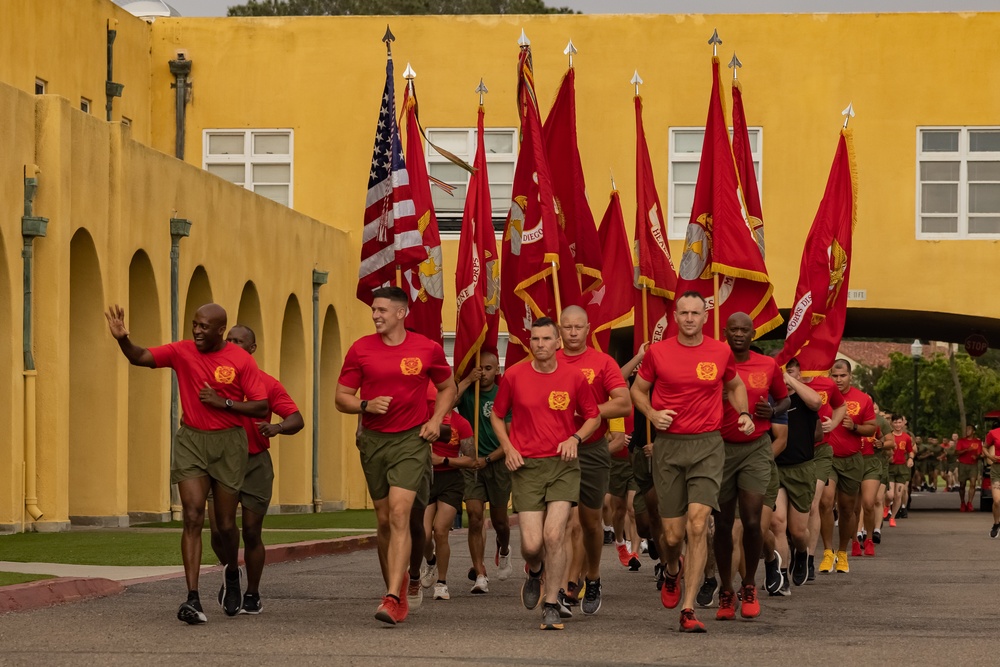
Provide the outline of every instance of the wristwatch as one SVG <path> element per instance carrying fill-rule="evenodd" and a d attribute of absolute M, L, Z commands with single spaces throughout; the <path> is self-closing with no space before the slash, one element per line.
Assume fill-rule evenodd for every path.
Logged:
<path fill-rule="evenodd" d="M 443 465 L 446 467 L 450 467 L 449 460 L 450 462 L 449 457 L 444 457 L 443 461 Z"/>
<path fill-rule="evenodd" d="M 578 434 L 574 433 L 570 436 L 574 438 L 578 441 L 578 444 L 582 444 L 582 439 Z"/>
<path fill-rule="evenodd" d="M 745 415 L 752 418 L 752 416 L 749 412 L 745 411 L 743 411 L 739 413 L 739 416 L 741 416 Z"/>
<path fill-rule="evenodd" d="M 235 402 L 231 399 L 227 398 L 225 402 L 225 408 L 228 409 L 232 408 Z"/>
<path fill-rule="evenodd" d="M 367 408 L 368 402 L 367 400 L 362 400 L 360 403 L 360 408 L 362 413 L 365 413 Z"/>

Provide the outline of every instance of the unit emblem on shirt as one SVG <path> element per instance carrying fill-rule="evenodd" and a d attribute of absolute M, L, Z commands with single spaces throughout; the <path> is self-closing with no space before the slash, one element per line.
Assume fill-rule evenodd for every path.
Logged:
<path fill-rule="evenodd" d="M 548 402 L 550 409 L 555 410 L 567 410 L 570 402 L 569 393 L 564 391 L 553 391 L 549 393 Z"/>
<path fill-rule="evenodd" d="M 752 388 L 761 389 L 768 386 L 768 380 L 766 372 L 751 372 L 748 377 L 749 384 Z"/>
<path fill-rule="evenodd" d="M 418 375 L 422 369 L 422 363 L 420 358 L 410 357 L 412 358 L 403 358 L 400 363 L 400 368 L 403 375 Z"/>
<path fill-rule="evenodd" d="M 856 401 L 846 401 L 847 409 L 847 413 L 852 416 L 856 416 L 860 414 L 860 403 Z"/>
<path fill-rule="evenodd" d="M 696 368 L 696 373 L 699 380 L 710 381 L 716 379 L 718 371 L 716 364 L 713 362 L 700 362 Z"/>
<path fill-rule="evenodd" d="M 827 405 L 829 402 L 829 397 L 827 391 L 823 390 L 817 392 L 821 399 L 823 405 Z"/>
<path fill-rule="evenodd" d="M 232 384 L 235 380 L 236 376 L 236 372 L 235 368 L 228 366 L 217 366 L 214 372 L 214 376 L 216 381 L 222 384 Z"/>
<path fill-rule="evenodd" d="M 586 378 L 589 384 L 593 384 L 595 377 L 595 373 L 594 369 L 588 368 L 581 368 L 580 370 Z"/>

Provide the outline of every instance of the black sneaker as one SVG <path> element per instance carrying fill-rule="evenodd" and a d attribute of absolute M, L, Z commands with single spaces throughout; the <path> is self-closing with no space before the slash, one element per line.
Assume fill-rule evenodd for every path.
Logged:
<path fill-rule="evenodd" d="M 476 582 L 477 578 L 477 572 L 474 567 L 470 568 L 467 574 L 468 579 L 473 582 Z"/>
<path fill-rule="evenodd" d="M 696 598 L 697 604 L 703 608 L 710 608 L 715 606 L 715 594 L 719 587 L 718 580 L 714 577 L 707 577 L 700 588 Z"/>
<path fill-rule="evenodd" d="M 641 561 L 634 555 L 632 555 L 629 561 L 628 566 L 629 570 L 633 572 L 638 571 L 641 567 Z"/>
<path fill-rule="evenodd" d="M 881 532 L 879 529 L 875 529 L 872 535 L 872 539 L 874 544 L 880 544 L 881 542 Z"/>
<path fill-rule="evenodd" d="M 593 615 L 597 613 L 601 606 L 601 580 L 599 578 L 595 580 L 586 579 L 584 597 L 581 606 L 582 611 L 586 615 Z"/>
<path fill-rule="evenodd" d="M 567 582 L 568 589 L 564 596 L 565 602 L 568 607 L 572 607 L 579 604 L 579 595 L 582 587 L 582 583 L 578 581 L 579 582 Z"/>
<path fill-rule="evenodd" d="M 770 595 L 776 595 L 781 587 L 782 581 L 780 569 L 782 565 L 780 555 L 774 550 L 774 558 L 770 561 L 764 561 L 766 578 L 765 583 L 765 588 Z"/>
<path fill-rule="evenodd" d="M 816 577 L 816 573 L 814 563 L 814 556 L 809 554 L 808 559 L 808 570 L 807 581 L 814 581 Z"/>
<path fill-rule="evenodd" d="M 901 507 L 898 513 L 898 514 L 897 518 L 901 519 L 905 519 L 908 518 L 908 511 L 907 507 Z"/>
<path fill-rule="evenodd" d="M 790 578 L 788 575 L 788 571 L 784 569 L 780 571 L 781 580 L 781 584 L 776 592 L 772 596 L 790 596 L 791 593 L 790 588 Z"/>
<path fill-rule="evenodd" d="M 573 617 L 573 613 L 567 600 L 565 591 L 564 589 L 560 589 L 557 595 L 557 605 L 560 617 L 565 619 Z"/>
<path fill-rule="evenodd" d="M 203 624 L 207 622 L 207 617 L 203 611 L 199 600 L 197 598 L 190 599 L 180 605 L 177 614 L 177 619 L 190 625 Z"/>
<path fill-rule="evenodd" d="M 242 578 L 242 570 L 238 567 L 234 573 L 230 573 L 229 569 L 224 567 L 224 578 L 223 587 L 220 593 L 221 605 L 227 616 L 235 616 L 239 613 L 242 606 L 242 594 L 241 590 Z"/>
<path fill-rule="evenodd" d="M 562 630 L 564 627 L 556 604 L 544 603 L 542 618 L 540 629 L 545 630 Z"/>
<path fill-rule="evenodd" d="M 256 615 L 262 613 L 262 602 L 259 594 L 252 594 L 248 592 L 244 594 L 242 606 L 240 612 L 242 614 Z"/>
<path fill-rule="evenodd" d="M 613 544 L 615 540 L 615 535 L 613 530 L 609 530 L 605 529 L 604 532 L 604 537 L 603 544 L 608 545 Z"/>
<path fill-rule="evenodd" d="M 661 590 L 663 585 L 664 579 L 664 567 L 661 563 L 657 562 L 654 566 L 654 577 L 656 582 L 656 586 L 657 590 Z"/>
<path fill-rule="evenodd" d="M 659 555 L 656 540 L 651 538 L 652 539 L 647 540 L 647 553 L 650 558 L 655 561 L 659 561 Z"/>
<path fill-rule="evenodd" d="M 803 551 L 793 551 L 792 555 L 791 582 L 796 586 L 800 586 L 807 582 L 809 570 L 809 561 L 807 552 Z"/>
<path fill-rule="evenodd" d="M 534 574 L 529 571 L 522 586 L 521 593 L 521 601 L 525 608 L 531 610 L 537 607 L 541 598 L 541 572 Z M 558 617 L 558 609 L 556 613 Z"/>
<path fill-rule="evenodd" d="M 1000 533 L 1000 523 L 994 523 L 990 531 L 990 538 L 996 539 Z"/>

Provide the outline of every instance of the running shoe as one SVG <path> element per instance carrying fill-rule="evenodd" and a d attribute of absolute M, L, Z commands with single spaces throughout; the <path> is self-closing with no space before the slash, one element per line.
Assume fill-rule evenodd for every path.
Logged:
<path fill-rule="evenodd" d="M 557 605 L 560 617 L 565 619 L 574 617 L 570 606 L 567 602 L 565 590 L 561 588 L 557 594 Z"/>
<path fill-rule="evenodd" d="M 398 601 L 398 605 L 396 619 L 398 623 L 406 619 L 410 610 L 409 599 L 409 592 L 412 580 L 407 569 L 404 573 L 403 582 L 397 595 Z M 416 588 L 420 588 L 418 579 Z M 421 602 L 422 600 L 422 588 L 421 590 Z"/>
<path fill-rule="evenodd" d="M 733 591 L 721 591 L 719 594 L 719 605 L 716 616 L 716 620 L 731 620 L 735 618 L 736 608 L 736 597 Z"/>
<path fill-rule="evenodd" d="M 585 583 L 585 590 L 583 599 L 581 605 L 581 609 L 585 615 L 593 615 L 597 613 L 601 606 L 602 597 L 601 592 L 601 581 L 599 577 L 598 579 L 594 580 L 587 579 Z"/>
<path fill-rule="evenodd" d="M 782 570 L 782 575 L 783 579 L 781 588 L 779 589 L 778 596 L 789 597 L 791 594 L 791 586 L 789 574 L 787 570 Z"/>
<path fill-rule="evenodd" d="M 889 520 L 889 526 L 894 528 L 897 524 L 896 523 L 896 518 L 892 516 Z"/>
<path fill-rule="evenodd" d="M 712 608 L 715 604 L 715 594 L 719 586 L 718 582 L 715 577 L 707 577 L 700 588 L 696 598 L 697 604 L 703 608 Z"/>
<path fill-rule="evenodd" d="M 521 601 L 525 608 L 529 610 L 535 609 L 538 605 L 541 598 L 541 573 L 534 574 L 529 571 L 522 586 L 521 593 Z"/>
<path fill-rule="evenodd" d="M 889 507 L 885 506 L 883 508 L 883 520 L 887 519 L 890 512 Z"/>
<path fill-rule="evenodd" d="M 646 543 L 647 550 L 646 553 L 652 560 L 657 561 L 659 560 L 659 555 L 656 540 L 647 540 Z"/>
<path fill-rule="evenodd" d="M 681 593 L 681 583 L 680 578 L 683 571 L 683 559 L 680 559 L 678 573 L 671 575 L 664 569 L 664 578 L 662 587 L 660 591 L 661 595 L 661 601 L 664 607 L 671 609 L 676 608 L 680 601 Z"/>
<path fill-rule="evenodd" d="M 241 568 L 236 568 L 236 571 L 231 573 L 227 567 L 223 570 L 224 578 L 223 591 L 221 591 L 222 598 L 222 608 L 227 616 L 236 616 L 240 611 L 242 604 L 242 583 L 243 573 Z"/>
<path fill-rule="evenodd" d="M 470 567 L 467 573 L 467 576 L 470 581 L 475 582 L 477 578 L 477 572 L 474 567 Z M 527 566 L 525 566 L 525 571 L 527 571 Z"/>
<path fill-rule="evenodd" d="M 545 603 L 543 609 L 540 630 L 562 630 L 564 627 L 556 604 Z"/>
<path fill-rule="evenodd" d="M 489 593 L 488 579 L 485 575 L 478 575 L 475 582 L 471 590 L 471 594 L 477 595 Z"/>
<path fill-rule="evenodd" d="M 406 588 L 406 594 L 405 596 L 407 607 L 414 610 L 420 607 L 422 603 L 424 593 L 423 592 L 424 587 L 421 579 L 412 579 L 408 581 Z"/>
<path fill-rule="evenodd" d="M 698 633 L 702 633 L 706 632 L 705 624 L 697 620 L 692 609 L 685 609 L 681 611 L 680 620 L 680 625 L 679 629 L 681 632 Z"/>
<path fill-rule="evenodd" d="M 859 543 L 863 544 L 865 540 L 865 536 L 863 532 L 864 531 L 859 531 L 856 535 L 856 539 Z"/>
<path fill-rule="evenodd" d="M 240 614 L 257 615 L 262 612 L 262 602 L 259 594 L 252 594 L 248 592 L 244 594 Z"/>
<path fill-rule="evenodd" d="M 501 582 L 506 580 L 512 575 L 511 555 L 509 547 L 508 547 L 506 555 L 498 550 L 496 558 L 498 570 L 497 573 L 497 577 Z"/>
<path fill-rule="evenodd" d="M 604 532 L 603 545 L 609 545 L 614 543 L 615 539 L 614 531 L 605 527 Z"/>
<path fill-rule="evenodd" d="M 658 591 L 662 589 L 663 582 L 664 576 L 664 567 L 660 562 L 656 562 L 654 566 L 654 578 L 656 582 L 656 587 Z"/>
<path fill-rule="evenodd" d="M 899 508 L 898 517 L 900 519 L 904 519 L 908 518 L 908 511 L 907 507 L 903 506 Z M 966 511 L 973 511 L 972 508 L 971 503 L 968 503 Z"/>
<path fill-rule="evenodd" d="M 849 573 L 849 569 L 848 556 L 846 551 L 838 551 L 836 557 L 836 573 Z"/>
<path fill-rule="evenodd" d="M 629 563 L 631 556 L 631 554 L 628 548 L 624 542 L 617 544 L 615 544 L 619 560 L 624 567 L 629 567 Z"/>
<path fill-rule="evenodd" d="M 796 586 L 802 586 L 808 579 L 809 569 L 808 556 L 807 552 L 794 550 L 792 554 L 792 562 L 790 571 L 791 575 L 791 582 Z"/>
<path fill-rule="evenodd" d="M 760 614 L 760 604 L 757 595 L 757 588 L 752 584 L 746 584 L 741 589 L 741 604 L 740 613 L 743 618 L 757 618 Z"/>
<path fill-rule="evenodd" d="M 433 597 L 434 600 L 450 600 L 450 594 L 448 588 L 446 584 L 442 582 L 437 582 L 434 584 Z"/>
<path fill-rule="evenodd" d="M 875 545 L 876 544 L 880 544 L 881 542 L 881 530 L 876 528 L 873 532 L 872 539 Z"/>
<path fill-rule="evenodd" d="M 860 557 L 863 553 L 862 549 L 861 544 L 857 539 L 851 539 L 851 557 Z"/>
<path fill-rule="evenodd" d="M 863 553 L 864 553 L 864 556 L 868 556 L 875 557 L 874 539 L 869 539 L 865 541 Z"/>
<path fill-rule="evenodd" d="M 576 606 L 579 602 L 580 596 L 583 586 L 582 582 L 578 581 L 574 582 L 568 582 L 565 596 L 566 604 L 571 607 Z"/>
<path fill-rule="evenodd" d="M 640 554 L 644 554 L 648 553 L 648 540 L 644 539 L 642 539 L 640 543 Z"/>
<path fill-rule="evenodd" d="M 825 548 L 822 562 L 821 562 L 819 569 L 820 573 L 828 574 L 833 571 L 835 563 L 835 555 L 833 551 Z"/>
<path fill-rule="evenodd" d="M 765 560 L 765 588 L 770 595 L 775 595 L 781 586 L 781 576 L 780 571 L 782 563 L 780 556 L 777 551 L 773 551 L 774 558 L 769 561 Z"/>
<path fill-rule="evenodd" d="M 636 572 L 641 568 L 641 562 L 637 554 L 631 553 L 628 565 L 629 571 Z"/>
<path fill-rule="evenodd" d="M 438 575 L 438 567 L 435 558 L 435 563 L 431 564 L 425 561 L 420 567 L 419 585 L 425 588 L 430 588 L 436 582 Z"/>
<path fill-rule="evenodd" d="M 376 619 L 390 625 L 394 625 L 403 621 L 405 617 L 400 608 L 400 601 L 391 595 L 385 595 L 375 614 Z"/>
<path fill-rule="evenodd" d="M 180 605 L 177 614 L 177 619 L 190 625 L 203 624 L 207 622 L 207 617 L 203 610 L 199 599 L 189 599 Z"/>
<path fill-rule="evenodd" d="M 813 555 L 808 555 L 808 572 L 807 581 L 814 581 L 816 578 L 816 572 Z"/>
<path fill-rule="evenodd" d="M 996 539 L 1000 533 L 1000 523 L 994 523 L 990 531 L 990 538 Z"/>

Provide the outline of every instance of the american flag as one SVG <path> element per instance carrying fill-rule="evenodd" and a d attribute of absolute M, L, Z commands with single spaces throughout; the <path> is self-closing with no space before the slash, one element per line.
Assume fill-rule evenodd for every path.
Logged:
<path fill-rule="evenodd" d="M 396 119 L 393 79 L 393 64 L 391 54 L 386 63 L 386 77 L 377 126 L 367 193 L 357 297 L 366 304 L 371 304 L 373 290 L 386 285 L 396 285 L 396 268 L 403 272 L 415 268 L 428 257 L 418 227 Z"/>

